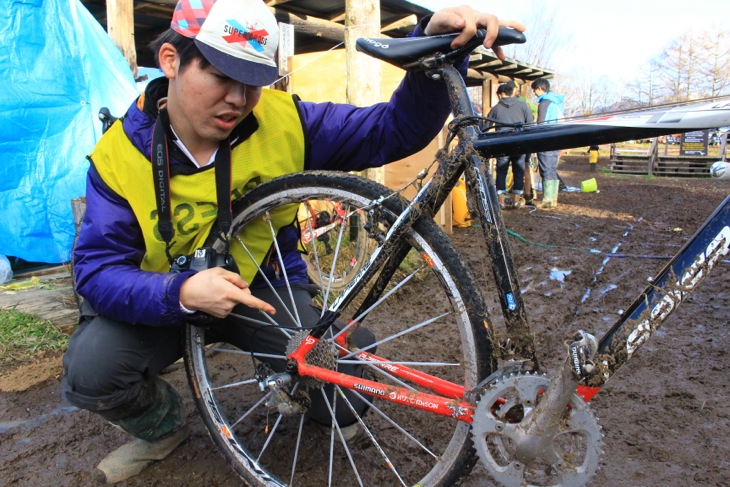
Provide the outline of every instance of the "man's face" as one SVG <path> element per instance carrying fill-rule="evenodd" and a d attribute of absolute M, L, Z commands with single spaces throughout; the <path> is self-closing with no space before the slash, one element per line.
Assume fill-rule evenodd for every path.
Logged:
<path fill-rule="evenodd" d="M 253 109 L 260 99 L 262 88 L 245 85 L 228 77 L 211 65 L 201 69 L 198 61 L 194 60 L 181 71 L 176 66 L 170 79 L 167 106 L 171 122 L 176 132 L 183 142 L 191 151 L 198 147 L 218 146 L 219 142 L 226 139 L 232 131 Z"/>
<path fill-rule="evenodd" d="M 545 92 L 543 89 L 538 87 L 533 90 L 533 94 L 534 93 L 536 97 L 538 97 L 542 96 Z"/>

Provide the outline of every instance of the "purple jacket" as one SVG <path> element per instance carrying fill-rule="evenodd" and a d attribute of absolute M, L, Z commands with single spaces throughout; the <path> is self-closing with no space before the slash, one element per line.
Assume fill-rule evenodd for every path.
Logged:
<path fill-rule="evenodd" d="M 144 248 L 141 230 L 128 203 L 110 190 L 100 178 L 92 164 L 87 177 L 86 212 L 74 254 L 74 266 L 77 290 L 99 314 L 132 324 L 168 326 L 181 324 L 183 317 L 179 302 L 180 287 L 193 271 L 177 274 L 147 272 L 140 269 Z M 432 81 L 422 73 L 408 73 L 389 101 L 364 108 L 344 104 L 297 102 L 306 140 L 307 155 L 306 168 L 349 171 L 381 166 L 419 151 L 429 143 L 441 129 L 449 112 L 449 100 L 443 83 Z M 145 107 L 142 111 L 133 103 L 123 121 L 125 133 L 137 148 L 149 158 L 156 100 L 166 89 L 166 79 L 148 85 Z M 288 276 L 295 281 L 306 282 L 306 265 L 296 249 L 296 232 L 280 236 Z M 174 144 L 170 144 L 172 164 L 178 167 L 189 164 L 183 154 L 174 151 Z M 238 126 L 243 131 L 256 124 L 252 114 Z M 246 143 L 244 134 L 240 143 Z M 139 184 L 153 183 L 141 180 Z"/>

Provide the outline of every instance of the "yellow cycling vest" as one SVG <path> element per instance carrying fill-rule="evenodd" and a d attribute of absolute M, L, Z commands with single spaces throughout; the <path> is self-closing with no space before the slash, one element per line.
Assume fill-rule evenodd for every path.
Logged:
<path fill-rule="evenodd" d="M 233 148 L 231 155 L 232 177 L 232 198 L 235 200 L 254 187 L 275 177 L 303 170 L 305 153 L 303 128 L 293 99 L 290 94 L 273 90 L 263 90 L 261 98 L 253 112 L 259 124 L 258 128 L 250 137 Z M 153 186 L 152 163 L 132 144 L 123 131 L 122 123 L 116 121 L 101 139 L 90 156 L 93 164 L 102 179 L 110 189 L 129 203 L 141 228 L 145 245 L 145 253 L 141 266 L 144 271 L 169 272 L 169 264 L 165 251 L 165 243 L 157 228 L 156 192 Z M 214 167 L 211 165 L 204 170 L 191 174 L 178 174 L 171 177 L 170 184 L 172 216 L 174 229 L 172 256 L 193 254 L 194 250 L 203 246 L 217 218 L 217 205 Z M 248 225 L 245 232 L 238 236 L 248 248 L 247 253 L 238 238 L 232 238 L 231 253 L 238 265 L 244 280 L 251 283 L 273 242 L 272 232 L 268 222 L 262 220 Z M 294 222 L 298 205 L 287 205 L 270 218 L 275 233 L 284 226 Z"/>

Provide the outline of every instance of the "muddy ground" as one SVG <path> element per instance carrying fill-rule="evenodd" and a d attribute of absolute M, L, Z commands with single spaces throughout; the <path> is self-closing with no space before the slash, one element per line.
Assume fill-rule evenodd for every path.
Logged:
<path fill-rule="evenodd" d="M 561 162 L 561 174 L 569 186 L 596 175 L 599 193 L 560 193 L 560 208 L 550 212 L 521 209 L 505 213 L 506 227 L 525 239 L 510 237 L 530 320 L 538 333 L 540 357 L 546 366 L 554 366 L 563 355 L 561 342 L 579 328 L 599 334 L 608 329 L 618 315 L 646 285 L 646 279 L 658 271 L 730 191 L 730 182 L 705 179 L 621 177 L 601 172 L 607 161 L 601 160 L 598 173 L 589 173 L 585 158 L 577 157 Z M 730 393 L 728 389 L 730 277 L 728 262 L 724 262 L 671 318 L 663 329 L 608 384 L 593 401 L 592 408 L 603 426 L 605 457 L 591 485 L 655 486 L 730 485 Z M 108 451 L 125 442 L 125 436 L 92 414 L 72 408 L 59 397 L 60 359 L 49 357 L 29 366 L 3 370 L 0 388 L 0 486 L 30 487 L 95 485 L 89 472 Z M 220 454 L 216 451 L 196 413 L 190 396 L 184 394 L 188 420 L 193 427 L 190 439 L 165 460 L 154 465 L 138 477 L 119 486 L 226 486 L 241 485 Z M 489 272 L 483 265 L 487 251 L 479 242 L 480 228 L 455 229 L 453 237 L 489 292 Z M 492 485 L 478 465 L 465 483 L 470 486 Z M 165 377 L 183 392 L 187 386 L 183 370 L 174 371 Z M 497 301 L 488 297 L 496 324 L 500 323 Z M 592 249 L 623 255 L 608 258 L 588 252 Z"/>

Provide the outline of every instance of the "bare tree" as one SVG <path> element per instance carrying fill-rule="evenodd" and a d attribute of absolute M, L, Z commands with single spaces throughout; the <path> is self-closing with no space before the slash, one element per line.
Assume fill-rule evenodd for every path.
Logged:
<path fill-rule="evenodd" d="M 726 94 L 730 88 L 730 33 L 726 31 L 708 32 L 697 35 L 686 33 L 675 39 L 664 49 L 658 58 L 656 67 L 664 92 L 663 101 L 674 102 L 691 100 L 704 97 Z"/>
<path fill-rule="evenodd" d="M 685 92 L 686 81 L 689 62 L 688 50 L 691 43 L 691 35 L 685 34 L 674 40 L 666 47 L 658 58 L 659 76 L 666 94 L 666 100 L 673 102 L 686 101 Z"/>
<path fill-rule="evenodd" d="M 529 41 L 525 44 L 509 46 L 505 52 L 511 57 L 532 64 L 545 67 L 550 67 L 553 53 L 566 48 L 572 40 L 571 30 L 561 24 L 565 21 L 557 15 L 556 4 L 545 2 L 540 9 L 531 11 L 526 18 L 520 19 L 528 28 L 527 36 Z"/>
<path fill-rule="evenodd" d="M 567 75 L 556 75 L 555 83 L 558 91 L 566 96 L 565 103 L 565 116 L 573 116 L 589 115 L 601 112 L 619 98 L 618 91 L 614 82 L 607 76 L 594 77 L 592 71 L 580 69 Z"/>
<path fill-rule="evenodd" d="M 627 85 L 627 89 L 625 93 L 624 100 L 630 100 L 634 102 L 634 106 L 646 106 L 656 104 L 660 99 L 660 91 L 658 75 L 659 68 L 657 59 L 655 58 L 646 63 L 641 69 L 641 74 L 632 82 Z"/>
<path fill-rule="evenodd" d="M 623 86 L 617 87 L 606 77 L 596 79 L 591 72 L 580 69 L 568 73 L 557 71 L 555 78 L 551 83 L 556 92 L 566 95 L 565 106 L 565 115 L 585 115 L 605 111 L 720 96 L 730 94 L 730 30 L 717 29 L 695 34 L 688 32 L 678 36 L 641 69 L 641 73 L 637 78 Z M 522 20 L 528 27 L 528 44 L 517 46 L 509 46 L 507 54 L 528 63 L 550 68 L 554 52 L 569 50 L 572 39 L 570 26 L 561 25 L 563 18 L 556 15 L 556 4 L 546 2 L 541 9 L 531 11 L 530 15 Z"/>
<path fill-rule="evenodd" d="M 699 71 L 701 78 L 701 91 L 703 96 L 712 97 L 719 96 L 730 92 L 730 31 L 708 31 L 703 34 L 700 41 L 701 47 L 705 53 L 705 61 Z"/>

